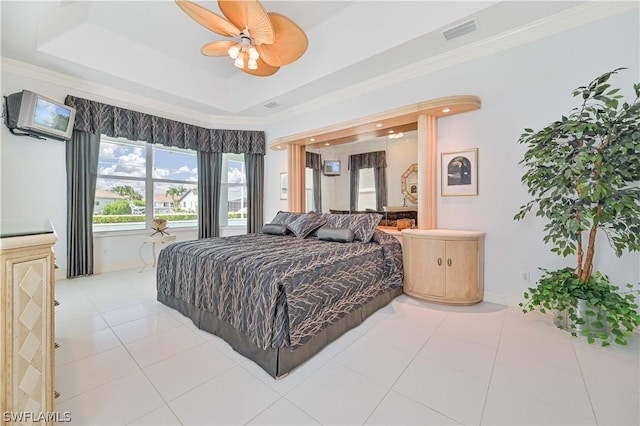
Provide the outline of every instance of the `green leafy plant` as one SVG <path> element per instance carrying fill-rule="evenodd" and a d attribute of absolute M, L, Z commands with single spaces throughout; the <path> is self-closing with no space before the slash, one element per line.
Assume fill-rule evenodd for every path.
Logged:
<path fill-rule="evenodd" d="M 622 101 L 620 89 L 612 87 L 607 81 L 623 67 L 601 75 L 586 86 L 580 86 L 573 91 L 573 96 L 581 98 L 581 105 L 559 120 L 536 132 L 527 128 L 517 142 L 528 146 L 522 161 L 525 171 L 521 180 L 527 187 L 532 199 L 520 208 L 514 219 L 521 220 L 535 208 L 535 215 L 546 219 L 544 241 L 552 244 L 552 251 L 561 256 L 578 255 L 575 269 L 546 272 L 537 286 L 525 293 L 526 303 L 522 305 L 524 313 L 534 309 L 564 311 L 579 326 L 585 319 L 578 314 L 578 303 L 586 303 L 587 316 L 600 312 L 606 324 L 597 332 L 604 346 L 603 330 L 609 329 L 617 344 L 626 344 L 625 336 L 640 324 L 635 299 L 638 291 L 622 295 L 618 287 L 610 284 L 607 277 L 593 270 L 597 233 L 603 231 L 618 257 L 626 251 L 640 251 L 640 128 L 640 83 L 634 84 L 635 98 L 631 103 Z M 600 321 L 595 321 L 597 326 L 588 326 L 583 333 L 592 342 Z"/>
<path fill-rule="evenodd" d="M 519 304 L 525 313 L 538 309 L 541 313 L 554 312 L 554 321 L 559 328 L 566 329 L 575 337 L 579 333 L 586 336 L 589 343 L 594 343 L 598 338 L 603 346 L 608 346 L 612 337 L 616 344 L 627 345 L 627 339 L 640 324 L 640 316 L 637 312 L 638 306 L 632 284 L 625 284 L 629 291 L 621 293 L 618 287 L 610 283 L 608 277 L 598 272 L 594 273 L 587 285 L 576 273 L 573 268 L 566 268 L 554 271 L 550 271 L 540 268 L 544 273 L 536 287 L 531 288 L 523 295 L 528 302 Z"/>

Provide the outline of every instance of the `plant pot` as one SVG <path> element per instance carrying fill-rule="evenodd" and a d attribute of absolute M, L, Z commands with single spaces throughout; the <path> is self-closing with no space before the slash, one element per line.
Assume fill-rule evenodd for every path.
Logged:
<path fill-rule="evenodd" d="M 607 322 L 606 314 L 600 307 L 587 307 L 587 300 L 578 299 L 574 311 L 575 318 L 571 317 L 567 310 L 554 312 L 554 324 L 559 328 L 582 335 L 593 335 L 596 333 L 604 333 L 608 335 L 610 332 L 610 328 Z M 594 314 L 587 314 L 588 311 Z M 598 327 L 601 323 L 602 327 Z"/>

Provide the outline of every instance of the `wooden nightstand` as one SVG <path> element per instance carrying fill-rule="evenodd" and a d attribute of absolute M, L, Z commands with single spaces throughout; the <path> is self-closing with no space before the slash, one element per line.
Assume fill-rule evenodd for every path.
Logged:
<path fill-rule="evenodd" d="M 448 304 L 472 304 L 482 301 L 484 289 L 483 283 L 484 241 L 485 233 L 474 231 L 442 230 L 417 230 L 411 229 L 402 231 L 403 240 L 404 284 L 404 292 L 411 296 L 433 302 Z"/>

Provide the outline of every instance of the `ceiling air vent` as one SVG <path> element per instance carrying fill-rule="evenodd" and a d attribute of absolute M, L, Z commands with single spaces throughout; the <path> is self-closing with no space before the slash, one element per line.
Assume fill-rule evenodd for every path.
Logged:
<path fill-rule="evenodd" d="M 477 30 L 476 19 L 474 19 L 464 22 L 446 30 L 442 32 L 444 38 L 448 41 L 466 34 L 473 32 Z"/>
<path fill-rule="evenodd" d="M 274 101 L 270 102 L 269 102 L 265 104 L 264 103 L 264 107 L 271 109 L 273 109 L 279 106 L 280 106 L 280 104 Z"/>

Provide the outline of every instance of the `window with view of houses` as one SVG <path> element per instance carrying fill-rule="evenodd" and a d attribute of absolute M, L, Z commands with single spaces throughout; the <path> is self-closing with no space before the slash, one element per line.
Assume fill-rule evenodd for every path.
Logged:
<path fill-rule="evenodd" d="M 197 159 L 195 151 L 165 147 L 161 145 L 103 136 L 101 139 L 93 221 L 94 231 L 112 231 L 146 229 L 150 228 L 153 218 L 162 218 L 167 220 L 170 228 L 197 226 Z"/>
<path fill-rule="evenodd" d="M 167 220 L 169 228 L 190 227 L 197 226 L 198 197 L 197 190 L 197 155 L 195 151 L 162 146 L 162 145 L 102 136 L 101 140 L 94 208 L 93 228 L 96 232 L 150 229 L 153 218 L 162 218 Z M 246 178 L 243 154 L 224 154 L 220 207 L 220 226 L 246 226 L 247 211 Z"/>

